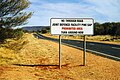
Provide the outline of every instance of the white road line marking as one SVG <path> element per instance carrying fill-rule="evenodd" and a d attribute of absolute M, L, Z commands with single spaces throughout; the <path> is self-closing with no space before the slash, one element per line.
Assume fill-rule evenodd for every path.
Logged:
<path fill-rule="evenodd" d="M 94 50 L 86 49 L 87 51 L 95 53 L 108 57 L 120 60 L 120 58 L 118 57 L 107 54 L 95 51 Z M 72 45 L 64 43 L 62 44 L 70 46 L 80 49 L 84 50 L 83 49 L 83 48 Z"/>
<path fill-rule="evenodd" d="M 120 49 L 120 48 L 116 47 L 111 47 L 114 49 Z"/>
<path fill-rule="evenodd" d="M 43 38 L 45 37 L 38 35 L 37 34 L 37 38 L 41 38 L 39 37 Z"/>
<path fill-rule="evenodd" d="M 90 43 L 90 45 L 94 45 L 96 44 Z"/>
<path fill-rule="evenodd" d="M 99 54 L 106 56 L 113 58 L 120 60 L 120 58 L 118 57 L 107 54 L 106 54 L 99 52 L 87 49 L 87 51 L 93 52 Z"/>

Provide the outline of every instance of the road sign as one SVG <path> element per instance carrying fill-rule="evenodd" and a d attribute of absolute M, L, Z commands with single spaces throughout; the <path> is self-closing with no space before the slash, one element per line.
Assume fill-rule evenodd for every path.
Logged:
<path fill-rule="evenodd" d="M 93 35 L 93 27 L 94 23 L 92 18 L 51 18 L 50 22 L 51 30 L 51 34 L 56 35 Z"/>
<path fill-rule="evenodd" d="M 85 67 L 86 63 L 86 40 L 85 35 L 93 35 L 93 28 L 94 22 L 92 18 L 52 18 L 50 19 L 51 33 L 53 35 L 59 35 L 59 67 L 61 70 L 62 60 L 61 62 L 62 57 L 60 56 L 62 56 L 61 49 L 61 35 L 84 35 L 84 40 L 83 47 L 84 45 L 83 52 L 83 64 Z"/>

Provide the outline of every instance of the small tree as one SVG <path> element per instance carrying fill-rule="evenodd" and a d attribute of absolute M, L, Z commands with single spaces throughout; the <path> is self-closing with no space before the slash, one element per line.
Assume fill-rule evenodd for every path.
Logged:
<path fill-rule="evenodd" d="M 30 2 L 27 0 L 0 0 L 0 27 L 9 28 L 19 26 L 25 24 L 28 18 L 30 18 L 32 14 L 31 12 L 27 13 L 28 12 L 23 12 L 23 10 L 29 7 Z"/>

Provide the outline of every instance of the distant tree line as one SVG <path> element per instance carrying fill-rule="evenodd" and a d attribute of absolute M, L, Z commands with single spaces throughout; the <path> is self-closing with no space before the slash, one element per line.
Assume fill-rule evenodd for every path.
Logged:
<path fill-rule="evenodd" d="M 120 36 L 120 22 L 115 22 L 117 23 L 113 22 L 109 23 L 111 22 L 102 23 L 102 24 L 96 22 L 95 24 L 94 22 L 94 35 L 107 35 L 116 36 Z"/>
<path fill-rule="evenodd" d="M 37 33 L 43 33 L 41 34 L 50 33 L 50 26 L 48 26 L 43 28 L 39 31 L 38 29 Z"/>

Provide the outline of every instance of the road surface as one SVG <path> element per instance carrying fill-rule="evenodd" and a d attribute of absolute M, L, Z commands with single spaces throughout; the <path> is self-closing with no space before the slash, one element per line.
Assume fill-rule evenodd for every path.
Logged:
<path fill-rule="evenodd" d="M 110 44 L 103 43 L 93 42 L 88 42 L 87 40 L 86 45 L 87 51 L 94 53 L 98 55 L 99 55 L 109 58 L 119 61 L 120 61 L 120 45 Z M 62 39 L 62 43 L 69 46 L 80 49 L 83 49 L 83 41 L 75 40 L 70 40 Z M 40 35 L 35 34 L 33 35 L 39 37 L 37 38 L 45 39 L 53 41 L 58 42 L 58 39 L 51 38 L 38 34 Z"/>

